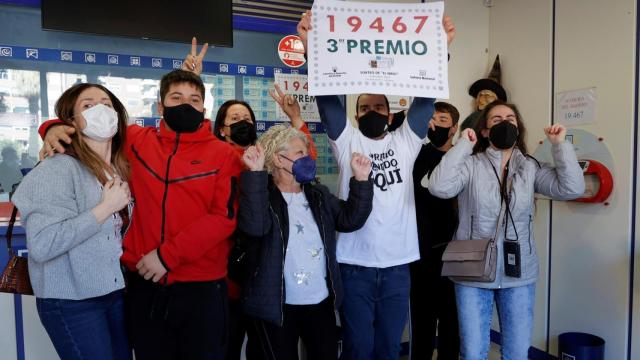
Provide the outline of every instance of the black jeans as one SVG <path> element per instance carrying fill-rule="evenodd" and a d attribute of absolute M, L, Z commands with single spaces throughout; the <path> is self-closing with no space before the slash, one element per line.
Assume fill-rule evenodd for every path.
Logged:
<path fill-rule="evenodd" d="M 126 300 L 128 330 L 137 360 L 189 359 L 194 360 L 224 360 L 226 351 L 228 306 L 226 282 L 222 279 L 214 281 L 176 283 L 166 286 L 147 281 L 135 273 L 128 273 Z"/>
<path fill-rule="evenodd" d="M 301 338 L 305 347 L 308 360 L 336 360 L 338 355 L 338 331 L 332 299 L 330 297 L 315 305 L 284 305 L 284 322 L 282 327 L 263 321 L 256 320 L 257 332 L 261 347 L 265 355 L 264 358 L 270 360 L 298 360 L 298 342 Z"/>
<path fill-rule="evenodd" d="M 439 360 L 459 359 L 459 334 L 454 283 L 446 277 L 441 276 L 442 263 L 441 259 L 446 246 L 441 246 L 436 248 L 429 249 L 428 253 L 418 261 L 410 264 L 411 278 L 411 291 L 410 295 L 411 303 L 411 356 L 412 360 L 431 359 L 435 346 L 437 329 L 437 347 Z"/>
<path fill-rule="evenodd" d="M 228 360 L 241 360 L 241 352 L 245 337 L 247 335 L 247 343 L 245 353 L 247 360 L 263 360 L 264 356 L 261 349 L 257 338 L 255 321 L 244 313 L 240 300 L 229 300 L 229 339 L 226 358 Z"/>

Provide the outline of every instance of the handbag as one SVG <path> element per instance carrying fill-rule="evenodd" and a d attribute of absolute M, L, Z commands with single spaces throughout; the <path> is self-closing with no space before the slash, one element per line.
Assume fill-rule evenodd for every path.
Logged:
<path fill-rule="evenodd" d="M 495 236 L 491 239 L 480 239 L 456 240 L 449 242 L 443 254 L 442 259 L 443 263 L 441 275 L 450 277 L 454 280 L 462 281 L 485 282 L 493 282 L 496 277 L 496 270 L 498 253 L 496 242 L 504 208 L 503 206 L 497 223 Z"/>
<path fill-rule="evenodd" d="M 9 223 L 7 229 L 6 236 L 9 259 L 5 268 L 4 269 L 0 278 L 0 292 L 28 295 L 34 295 L 30 280 L 28 270 L 28 262 L 27 258 L 18 255 L 13 251 L 12 244 L 12 239 L 13 229 L 17 215 L 17 207 L 14 205 Z"/>

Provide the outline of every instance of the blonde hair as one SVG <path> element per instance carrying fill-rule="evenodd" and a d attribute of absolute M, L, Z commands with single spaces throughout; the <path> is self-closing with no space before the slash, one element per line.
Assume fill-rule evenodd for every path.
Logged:
<path fill-rule="evenodd" d="M 274 125 L 258 139 L 258 143 L 263 147 L 265 154 L 265 167 L 268 172 L 272 174 L 275 169 L 274 158 L 276 154 L 289 148 L 289 143 L 296 138 L 302 140 L 307 148 L 309 148 L 309 141 L 306 135 L 299 130 L 287 125 Z"/>

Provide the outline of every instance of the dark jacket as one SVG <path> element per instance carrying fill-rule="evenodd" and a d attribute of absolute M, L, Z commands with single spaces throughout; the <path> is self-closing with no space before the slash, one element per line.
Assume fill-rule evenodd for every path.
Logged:
<path fill-rule="evenodd" d="M 251 237 L 252 243 L 246 244 L 247 250 L 248 279 L 245 283 L 242 297 L 244 311 L 249 315 L 282 326 L 283 322 L 283 306 L 285 302 L 284 280 L 283 271 L 289 231 L 287 204 L 280 191 L 265 171 L 246 171 L 241 176 L 241 190 L 238 219 L 238 228 Z M 307 184 L 302 187 L 308 201 L 324 245 L 327 270 L 327 285 L 336 309 L 340 306 L 342 299 L 342 284 L 336 256 L 336 231 L 351 232 L 359 229 L 364 225 L 372 209 L 373 185 L 371 181 L 357 181 L 351 177 L 349 198 L 344 201 L 331 194 L 325 186 Z"/>

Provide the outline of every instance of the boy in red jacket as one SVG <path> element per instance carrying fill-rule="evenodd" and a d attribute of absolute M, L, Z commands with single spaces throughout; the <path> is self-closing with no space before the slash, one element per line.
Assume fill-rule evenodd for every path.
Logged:
<path fill-rule="evenodd" d="M 217 139 L 212 133 L 210 120 L 204 118 L 204 103 L 205 89 L 201 79 L 195 74 L 181 70 L 174 70 L 161 79 L 159 111 L 163 117 L 159 129 L 132 125 L 128 127 L 126 143 L 131 169 L 131 189 L 136 202 L 135 213 L 130 227 L 124 239 L 122 261 L 128 273 L 127 296 L 127 317 L 130 337 L 137 359 L 223 359 L 225 355 L 227 323 L 227 288 L 224 280 L 231 243 L 229 239 L 236 227 L 237 197 L 237 183 L 242 166 L 231 146 Z M 72 130 L 57 125 L 46 134 L 45 145 L 50 147 Z M 44 132 L 56 122 L 51 120 L 40 129 Z"/>

